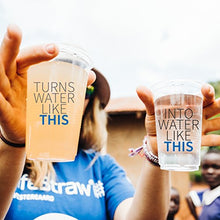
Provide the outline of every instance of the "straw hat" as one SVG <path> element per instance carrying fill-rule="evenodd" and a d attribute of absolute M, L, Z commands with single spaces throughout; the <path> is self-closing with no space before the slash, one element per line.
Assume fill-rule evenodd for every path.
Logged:
<path fill-rule="evenodd" d="M 97 95 L 103 108 L 105 108 L 109 101 L 110 97 L 110 88 L 109 84 L 107 80 L 103 75 L 102 73 L 95 68 L 93 68 L 92 71 L 94 71 L 96 75 L 96 80 L 93 84 L 94 88 L 95 88 L 95 92 Z"/>

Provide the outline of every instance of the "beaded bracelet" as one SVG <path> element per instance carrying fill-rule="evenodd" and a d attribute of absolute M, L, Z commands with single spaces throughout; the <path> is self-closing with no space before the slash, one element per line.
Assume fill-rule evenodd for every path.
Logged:
<path fill-rule="evenodd" d="M 1 129 L 0 130 L 0 138 L 3 142 L 12 147 L 20 148 L 25 147 L 25 143 L 20 143 L 22 144 L 16 143 L 14 143 L 7 140 L 2 134 Z"/>
<path fill-rule="evenodd" d="M 161 166 L 159 165 L 159 161 L 158 157 L 153 154 L 148 148 L 147 142 L 147 138 L 145 137 L 143 141 L 143 145 L 137 148 L 136 149 L 132 148 L 129 149 L 130 153 L 129 156 L 132 157 L 138 154 L 139 155 L 142 157 L 143 156 L 145 156 L 148 161 L 152 164 L 156 166 Z"/>

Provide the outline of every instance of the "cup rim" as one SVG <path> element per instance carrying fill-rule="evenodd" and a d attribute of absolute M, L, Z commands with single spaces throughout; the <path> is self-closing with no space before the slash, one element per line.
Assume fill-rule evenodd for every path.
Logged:
<path fill-rule="evenodd" d="M 160 97 L 173 94 L 193 94 L 202 97 L 201 88 L 204 83 L 203 82 L 198 80 L 182 79 L 173 79 L 171 80 L 159 81 L 155 83 L 151 86 L 151 90 L 153 94 L 154 100 L 155 100 Z M 183 85 L 187 86 L 184 90 L 178 89 L 177 90 L 177 86 L 180 86 Z M 161 93 L 160 95 L 158 94 Z M 166 89 L 167 87 L 167 91 Z"/>
<path fill-rule="evenodd" d="M 164 80 L 166 81 L 162 80 L 164 81 L 161 80 L 157 82 L 152 84 L 151 89 L 152 87 L 152 91 L 155 88 L 157 88 L 160 86 L 161 89 L 162 88 L 164 87 L 167 86 L 167 83 L 175 84 L 179 84 L 180 85 L 184 83 L 188 83 L 193 85 L 202 86 L 203 82 L 202 84 L 202 81 L 197 80 L 183 79 L 173 79 L 169 80 Z M 162 86 L 159 85 L 164 85 Z"/>
<path fill-rule="evenodd" d="M 59 52 L 57 56 L 53 59 L 50 61 L 63 61 L 75 64 L 84 68 L 85 69 L 89 70 L 93 68 L 93 63 L 86 50 L 79 46 L 74 44 L 60 42 L 56 42 L 57 47 L 58 45 Z"/>

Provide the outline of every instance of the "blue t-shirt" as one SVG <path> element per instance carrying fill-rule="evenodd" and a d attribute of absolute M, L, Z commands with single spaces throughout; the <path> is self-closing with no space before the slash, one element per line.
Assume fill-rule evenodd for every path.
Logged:
<path fill-rule="evenodd" d="M 89 167 L 89 165 L 94 158 L 96 154 L 83 151 L 80 150 L 74 162 L 63 162 L 55 163 L 54 166 L 57 177 L 56 182 L 52 181 L 49 183 L 45 181 L 41 189 L 34 187 L 27 174 L 23 174 L 16 189 L 12 203 L 5 220 L 16 220 L 20 219 L 25 220 L 31 220 L 35 219 L 39 220 L 48 219 L 46 220 L 55 219 L 69 220 L 78 219 L 82 220 L 105 219 L 113 219 L 116 208 L 122 201 L 133 196 L 134 192 L 134 189 L 132 185 L 128 180 L 124 171 L 111 156 L 107 155 L 101 156 L 98 157 L 93 165 Z"/>

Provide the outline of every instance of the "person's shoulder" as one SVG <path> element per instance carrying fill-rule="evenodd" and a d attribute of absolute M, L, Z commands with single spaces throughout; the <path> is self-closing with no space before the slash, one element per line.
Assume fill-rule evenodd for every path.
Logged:
<path fill-rule="evenodd" d="M 78 153 L 82 155 L 80 156 L 91 158 L 89 159 L 93 159 L 95 158 L 100 161 L 104 162 L 108 161 L 108 162 L 110 161 L 115 162 L 115 159 L 111 156 L 108 154 L 103 154 L 92 149 L 88 149 L 90 150 L 82 150 Z"/>
<path fill-rule="evenodd" d="M 83 152 L 88 156 L 86 157 L 90 157 L 90 161 L 92 161 L 92 164 L 99 166 L 100 166 L 103 172 L 113 170 L 111 171 L 118 169 L 122 169 L 122 167 L 117 163 L 116 159 L 109 154 L 103 154 L 99 152 L 97 152 L 93 150 L 87 150 Z"/>
<path fill-rule="evenodd" d="M 100 158 L 100 161 L 104 166 L 109 168 L 110 167 L 114 166 L 118 167 L 119 165 L 115 159 L 115 158 L 108 154 L 102 154 L 104 155 L 100 155 L 99 160 Z"/>
<path fill-rule="evenodd" d="M 100 159 L 104 161 L 109 161 L 116 162 L 116 161 L 111 155 L 107 154 L 102 154 L 101 156 L 100 154 Z"/>
<path fill-rule="evenodd" d="M 202 200 L 203 195 L 204 191 L 201 191 L 191 190 L 186 197 L 186 198 L 190 204 L 190 199 L 191 201 L 196 207 L 201 206 Z"/>
<path fill-rule="evenodd" d="M 91 149 L 87 150 L 82 150 L 78 153 L 78 157 L 84 160 L 84 161 L 91 162 L 90 166 L 91 165 L 98 165 L 102 167 L 103 169 L 107 167 L 110 167 L 114 165 L 118 166 L 118 165 L 116 161 L 111 155 L 107 154 L 103 154 L 99 152 L 92 150 L 94 149 Z"/>
<path fill-rule="evenodd" d="M 89 150 L 79 150 L 78 155 L 76 156 L 83 157 L 87 157 L 91 159 L 93 159 L 97 154 L 97 152 L 96 151 L 92 149 L 87 149 Z"/>

